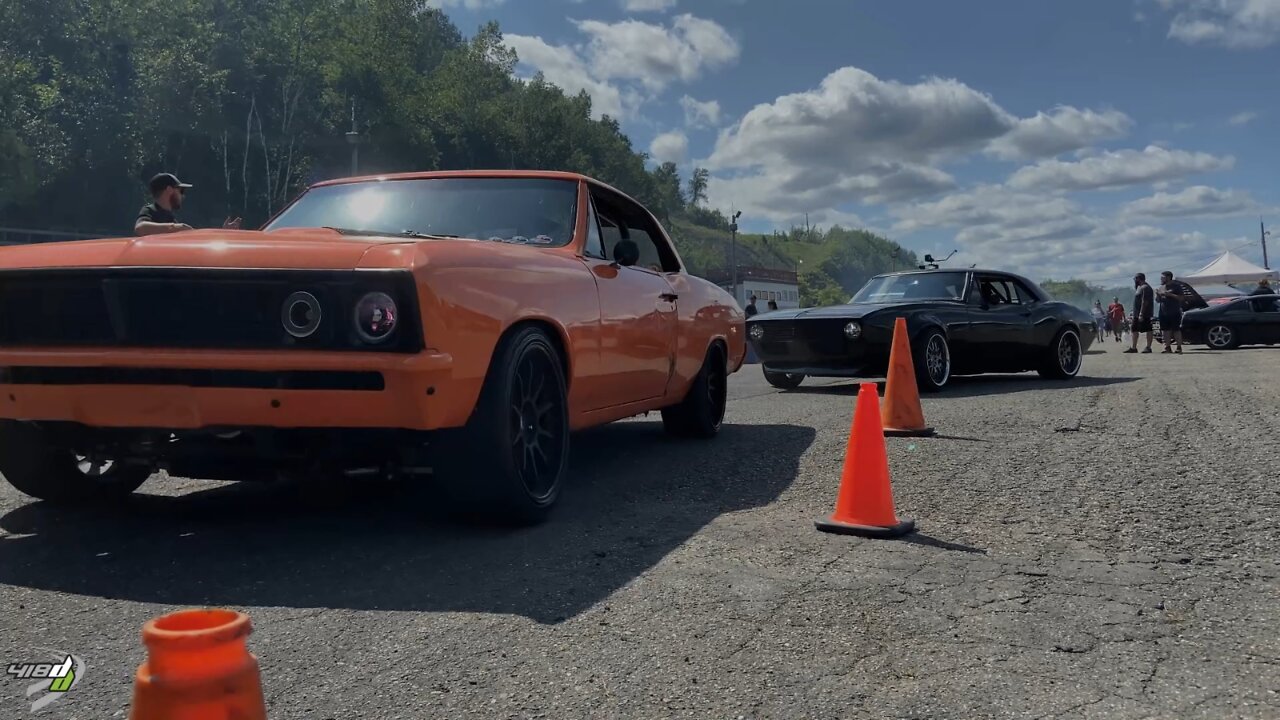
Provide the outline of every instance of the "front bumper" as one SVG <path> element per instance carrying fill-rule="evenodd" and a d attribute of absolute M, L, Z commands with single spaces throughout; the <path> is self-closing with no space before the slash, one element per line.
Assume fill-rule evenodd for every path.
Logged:
<path fill-rule="evenodd" d="M 73 422 L 95 427 L 189 429 L 217 427 L 440 429 L 458 415 L 451 406 L 463 402 L 468 393 L 453 382 L 453 360 L 448 354 L 427 352 L 412 355 L 251 351 L 124 350 L 43 349 L 0 351 L 0 368 L 6 370 L 0 380 L 0 419 Z M 261 379 L 309 372 L 338 377 L 381 375 L 381 383 L 363 385 L 369 389 L 297 389 L 307 384 L 264 383 Z M 206 372 L 201 383 L 177 379 L 172 371 Z M 217 377 L 254 377 L 252 381 L 219 385 Z M 118 383 L 102 384 L 103 376 L 130 378 Z M 61 378 L 54 382 L 31 381 L 32 376 Z M 77 374 L 97 384 L 78 384 Z M 150 383 L 148 375 L 166 380 Z"/>

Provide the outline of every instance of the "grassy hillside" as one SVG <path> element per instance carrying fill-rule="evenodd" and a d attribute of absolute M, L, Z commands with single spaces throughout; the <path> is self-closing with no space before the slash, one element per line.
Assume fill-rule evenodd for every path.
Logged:
<path fill-rule="evenodd" d="M 914 267 L 919 262 L 914 254 L 891 241 L 867 231 L 834 227 L 824 231 L 799 228 L 767 235 L 739 233 L 737 241 L 737 263 L 739 267 L 765 267 L 799 272 L 802 306 L 814 306 L 844 302 L 872 276 L 878 273 Z M 715 217 L 690 217 L 686 215 L 672 217 L 665 223 L 690 271 L 701 276 L 727 275 L 731 269 L 730 254 L 731 237 L 726 223 L 720 224 Z"/>

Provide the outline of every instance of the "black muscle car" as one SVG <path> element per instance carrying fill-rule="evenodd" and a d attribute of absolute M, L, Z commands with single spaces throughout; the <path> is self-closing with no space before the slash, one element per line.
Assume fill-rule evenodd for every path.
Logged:
<path fill-rule="evenodd" d="M 1096 323 L 1088 312 L 1066 303 L 1054 300 L 1033 282 L 1009 273 L 978 270 L 931 269 L 874 276 L 846 305 L 768 312 L 747 320 L 747 335 L 761 362 L 766 380 L 775 387 L 795 388 L 807 377 L 866 377 L 886 374 L 895 319 L 905 316 L 919 388 L 926 391 L 940 391 L 954 375 L 1038 371 L 1044 377 L 1066 379 L 1079 373 L 1084 353 L 1097 336 Z"/>
<path fill-rule="evenodd" d="M 1204 344 L 1214 349 L 1232 349 L 1241 345 L 1280 343 L 1280 295 L 1271 294 L 1241 297 L 1226 303 L 1184 313 L 1181 326 L 1184 342 L 1192 344 Z"/>

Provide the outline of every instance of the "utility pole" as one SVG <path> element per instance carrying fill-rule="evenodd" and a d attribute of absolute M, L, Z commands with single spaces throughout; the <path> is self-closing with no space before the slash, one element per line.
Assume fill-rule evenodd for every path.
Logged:
<path fill-rule="evenodd" d="M 1264 269 L 1269 269 L 1266 241 L 1266 237 L 1271 233 L 1265 229 L 1265 226 L 1260 217 L 1260 235 L 1262 250 L 1264 265 Z"/>
<path fill-rule="evenodd" d="M 351 130 L 346 133 L 346 138 L 352 149 L 351 170 L 351 175 L 354 176 L 358 175 L 358 149 L 361 138 L 356 125 L 355 108 L 355 102 L 352 98 L 351 105 Z"/>
<path fill-rule="evenodd" d="M 731 235 L 731 256 L 730 261 L 732 266 L 731 273 L 731 283 L 735 299 L 738 299 L 738 267 L 736 259 L 736 236 L 738 228 L 737 221 L 741 214 L 741 211 L 737 211 L 732 214 L 730 227 Z"/>

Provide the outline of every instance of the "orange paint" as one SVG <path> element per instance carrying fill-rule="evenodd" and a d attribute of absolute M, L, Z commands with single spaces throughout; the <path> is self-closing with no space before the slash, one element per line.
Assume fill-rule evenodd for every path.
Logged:
<path fill-rule="evenodd" d="M 713 342 L 725 343 L 730 372 L 740 369 L 745 357 L 744 316 L 727 291 L 683 271 L 662 273 L 636 267 L 620 267 L 584 255 L 590 187 L 610 189 L 586 177 L 564 173 L 517 171 L 394 174 L 380 178 L 330 181 L 322 184 L 448 177 L 534 177 L 567 179 L 578 183 L 578 224 L 571 242 L 561 248 L 517 245 L 462 239 L 413 239 L 345 236 L 326 229 L 286 229 L 274 231 L 201 230 L 169 235 L 0 248 L 0 269 L 134 267 L 292 269 L 404 269 L 415 277 L 425 349 L 414 356 L 390 353 L 109 348 L 0 348 L 0 367 L 35 366 L 269 370 L 365 370 L 383 373 L 385 390 L 269 390 L 175 386 L 67 385 L 0 385 L 0 418 L 75 421 L 93 426 L 194 428 L 210 426 L 444 428 L 464 426 L 476 403 L 493 353 L 503 333 L 519 322 L 539 322 L 560 341 L 567 369 L 570 422 L 575 430 L 671 405 L 682 400 Z"/>

